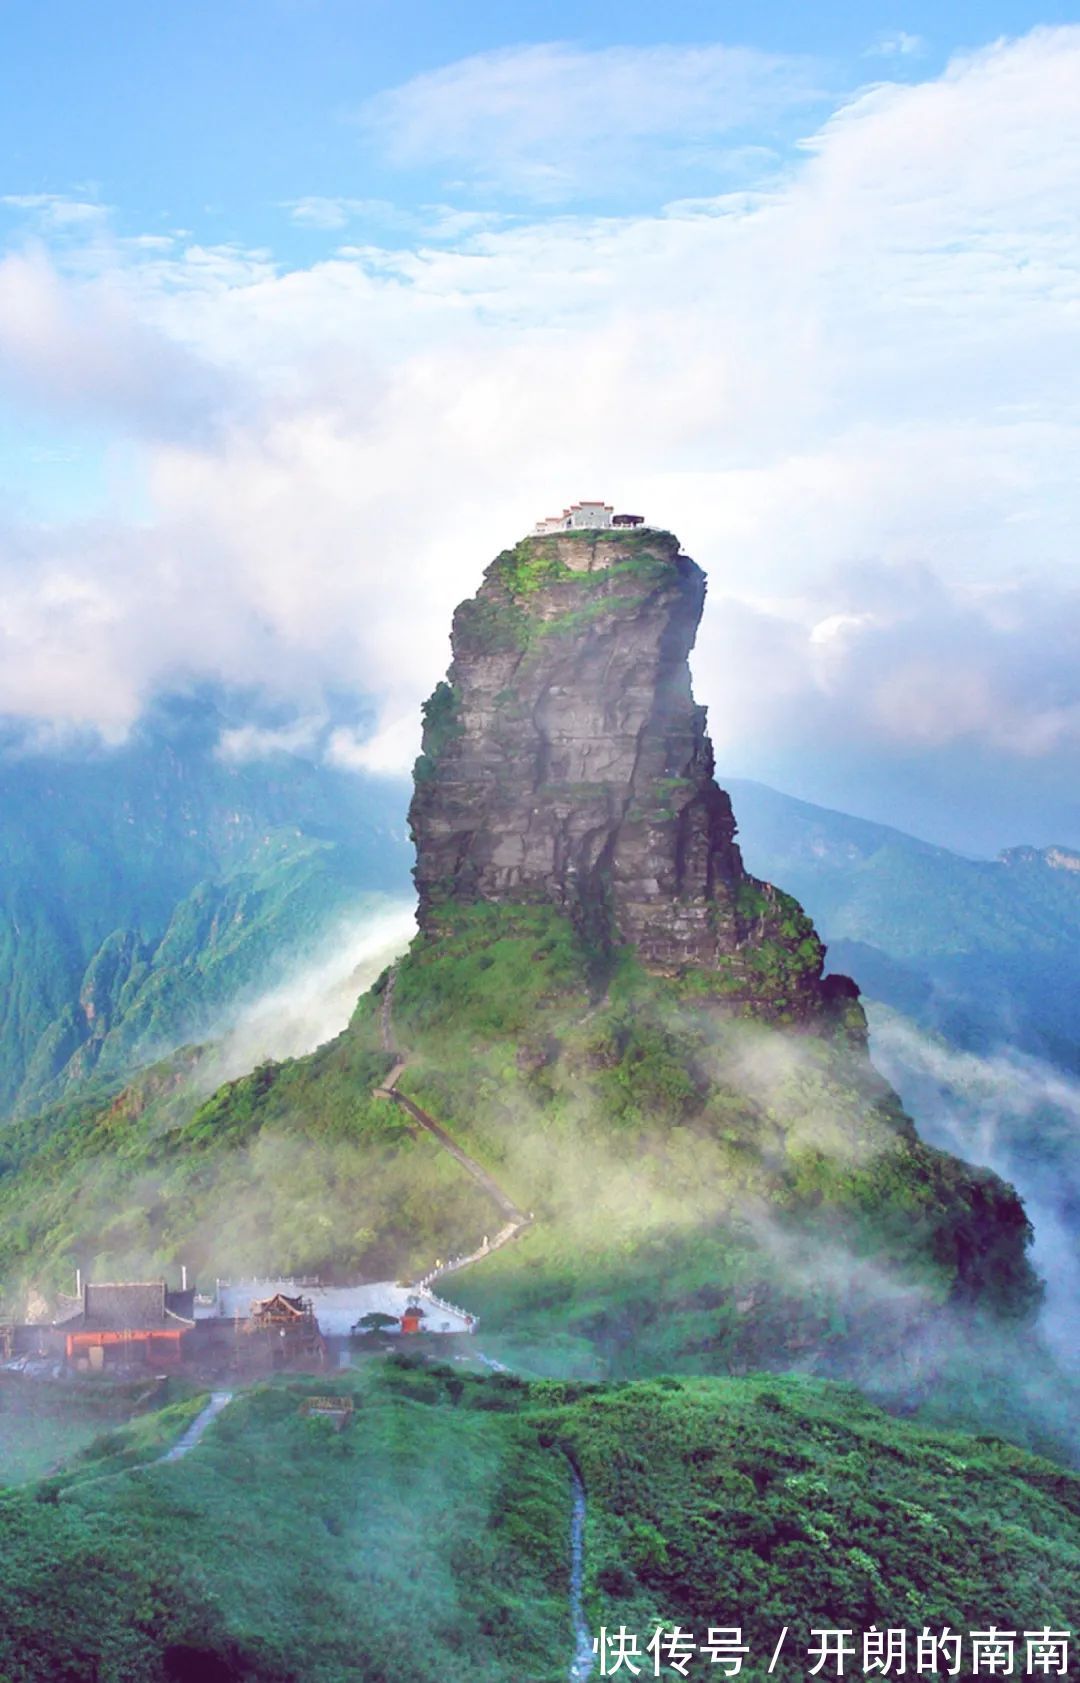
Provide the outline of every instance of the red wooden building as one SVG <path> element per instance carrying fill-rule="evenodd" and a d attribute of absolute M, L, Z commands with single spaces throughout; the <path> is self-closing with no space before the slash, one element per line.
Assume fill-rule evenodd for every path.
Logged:
<path fill-rule="evenodd" d="M 77 1367 L 95 1370 L 136 1361 L 156 1366 L 176 1366 L 181 1360 L 183 1338 L 195 1327 L 193 1290 L 171 1292 L 161 1280 L 149 1282 L 85 1284 L 82 1312 L 62 1323 L 59 1330 L 64 1334 L 66 1360 Z"/>
<path fill-rule="evenodd" d="M 279 1292 L 268 1298 L 251 1302 L 251 1316 L 243 1326 L 249 1350 L 259 1352 L 274 1367 L 324 1365 L 326 1355 L 325 1346 L 311 1300 Z"/>

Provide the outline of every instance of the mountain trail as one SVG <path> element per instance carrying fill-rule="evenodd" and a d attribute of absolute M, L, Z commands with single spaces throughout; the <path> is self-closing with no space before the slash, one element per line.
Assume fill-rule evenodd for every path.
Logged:
<path fill-rule="evenodd" d="M 441 1276 L 458 1271 L 493 1254 L 518 1236 L 533 1220 L 532 1215 L 523 1212 L 502 1188 L 491 1174 L 457 1143 L 447 1129 L 413 1100 L 399 1090 L 398 1084 L 407 1067 L 407 1055 L 397 1043 L 394 1032 L 392 1011 L 397 972 L 392 966 L 384 991 L 380 1011 L 380 1035 L 384 1051 L 394 1056 L 395 1062 L 384 1081 L 373 1089 L 374 1096 L 392 1101 L 402 1108 L 451 1155 L 491 1198 L 505 1219 L 504 1224 L 490 1242 L 486 1237 L 481 1245 L 467 1255 L 439 1264 L 417 1284 L 426 1288 Z"/>
<path fill-rule="evenodd" d="M 210 1400 L 185 1431 L 175 1445 L 159 1458 L 159 1462 L 168 1463 L 184 1458 L 198 1442 L 213 1420 L 226 1408 L 233 1399 L 234 1393 L 230 1391 L 213 1392 Z"/>

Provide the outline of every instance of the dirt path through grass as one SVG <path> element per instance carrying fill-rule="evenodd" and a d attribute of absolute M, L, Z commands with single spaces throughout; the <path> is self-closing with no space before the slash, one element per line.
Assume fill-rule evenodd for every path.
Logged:
<path fill-rule="evenodd" d="M 520 1209 L 487 1170 L 459 1146 L 447 1129 L 415 1102 L 400 1091 L 398 1084 L 407 1067 L 407 1055 L 397 1043 L 393 1025 L 393 998 L 396 979 L 396 966 L 389 971 L 380 1009 L 380 1033 L 383 1049 L 395 1058 L 394 1065 L 383 1082 L 375 1088 L 375 1095 L 392 1101 L 408 1112 L 417 1123 L 437 1141 L 482 1188 L 494 1202 L 505 1219 L 505 1224 L 490 1243 L 486 1242 L 468 1255 L 441 1266 L 426 1278 L 425 1284 L 443 1274 L 455 1272 L 492 1254 L 514 1238 L 530 1224 L 532 1218 Z"/>
<path fill-rule="evenodd" d="M 205 1431 L 213 1421 L 233 1399 L 234 1393 L 230 1391 L 212 1393 L 210 1400 L 173 1447 L 160 1457 L 160 1461 L 166 1463 L 180 1460 L 198 1443 Z"/>

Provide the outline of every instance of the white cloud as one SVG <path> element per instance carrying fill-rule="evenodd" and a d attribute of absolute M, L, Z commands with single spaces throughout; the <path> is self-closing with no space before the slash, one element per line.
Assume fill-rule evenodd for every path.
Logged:
<path fill-rule="evenodd" d="M 270 1057 L 279 1061 L 305 1055 L 345 1029 L 356 1006 L 357 997 L 375 981 L 382 970 L 403 953 L 416 931 L 415 913 L 412 903 L 371 897 L 355 914 L 335 929 L 308 961 L 266 991 L 238 1002 L 231 1021 L 220 1028 L 211 1054 L 198 1071 L 199 1084 L 207 1093 L 247 1072 Z"/>
<path fill-rule="evenodd" d="M 1025 584 L 992 592 L 947 581 L 926 570 L 873 566 L 840 571 L 819 587 L 834 610 L 819 619 L 820 598 L 799 613 L 793 603 L 782 610 L 731 601 L 718 605 L 706 624 L 699 667 L 706 674 L 717 753 L 729 765 L 751 744 L 780 739 L 809 751 L 928 752 L 964 747 L 989 749 L 1014 761 L 1080 752 L 1080 591 L 1062 583 L 1034 592 Z"/>
<path fill-rule="evenodd" d="M 813 67 L 804 59 L 721 45 L 613 47 L 589 51 L 564 42 L 490 50 L 426 74 L 372 98 L 359 115 L 362 128 L 398 166 L 464 170 L 475 185 L 558 202 L 634 176 L 644 143 L 648 145 L 650 177 L 660 179 L 667 167 L 699 164 L 745 124 L 806 103 L 816 96 Z"/>
<path fill-rule="evenodd" d="M 18 399 L 49 410 L 119 419 L 146 435 L 207 434 L 215 425 L 227 387 L 218 372 L 197 354 L 142 320 L 115 280 L 105 275 L 76 283 L 63 280 L 41 245 L 0 259 L 0 394 L 6 389 Z"/>
<path fill-rule="evenodd" d="M 959 1051 L 922 1032 L 897 1014 L 871 1007 L 872 1056 L 889 1081 L 901 1092 L 926 1138 L 970 1161 L 990 1167 L 1017 1186 L 1034 1229 L 1033 1260 L 1048 1284 L 1042 1327 L 1066 1365 L 1080 1368 L 1080 1257 L 1077 1244 L 1076 1193 L 1080 1171 L 1080 1084 L 1044 1061 L 1004 1045 L 986 1056 Z"/>
<path fill-rule="evenodd" d="M 108 216 L 107 208 L 95 201 L 53 194 L 35 193 L 0 195 L 0 203 L 13 210 L 26 213 L 39 228 L 52 233 L 71 231 L 84 233 L 88 228 L 105 224 Z"/>
<path fill-rule="evenodd" d="M 389 200 L 310 195 L 297 200 L 289 201 L 286 206 L 293 221 L 300 225 L 324 231 L 341 230 L 358 218 L 368 218 L 382 225 L 411 225 L 413 218 L 405 214 Z"/>
<path fill-rule="evenodd" d="M 926 50 L 926 43 L 923 37 L 903 30 L 883 33 L 867 52 L 867 56 L 878 56 L 888 58 L 918 56 Z"/>
<path fill-rule="evenodd" d="M 216 751 L 218 757 L 230 763 L 243 763 L 268 757 L 278 753 L 298 754 L 311 752 L 315 747 L 325 727 L 325 719 L 320 715 L 302 717 L 285 725 L 273 727 L 250 724 L 223 730 Z"/>
<path fill-rule="evenodd" d="M 446 204 L 433 203 L 407 209 L 389 200 L 309 196 L 285 203 L 292 221 L 301 226 L 327 232 L 338 232 L 360 221 L 384 235 L 389 231 L 416 240 L 445 240 L 461 239 L 482 230 L 497 226 L 507 219 L 501 214 L 492 210 L 466 209 Z M 369 255 L 363 247 L 344 246 L 336 254 L 343 257 Z"/>
<path fill-rule="evenodd" d="M 711 597 L 695 667 L 719 745 L 795 738 L 819 754 L 855 737 L 869 755 L 971 743 L 1010 757 L 1072 753 L 1077 739 L 1077 604 L 1064 584 L 1075 564 L 1080 384 L 1074 322 L 1080 299 L 1080 241 L 1068 210 L 1080 195 L 1080 29 L 1059 29 L 967 55 L 924 84 L 875 84 L 834 113 L 791 168 L 756 191 L 674 204 L 657 217 L 551 217 L 460 232 L 457 245 L 360 246 L 303 270 L 283 271 L 267 253 L 195 246 L 136 251 L 96 241 L 80 263 L 19 253 L 0 272 L 11 308 L 0 320 L 0 358 L 22 392 L 80 418 L 95 408 L 140 445 L 143 476 L 137 519 L 110 514 L 80 529 L 0 533 L 0 710 L 120 728 L 154 689 L 185 675 L 261 685 L 313 714 L 326 687 L 366 692 L 379 712 L 371 740 L 339 731 L 330 750 L 339 763 L 406 770 L 415 750 L 417 707 L 446 665 L 449 615 L 491 557 L 552 504 L 599 491 L 675 528 L 711 575 Z M 521 138 L 516 59 L 504 118 L 491 91 L 483 120 Z M 471 60 L 436 80 L 430 123 L 443 123 L 446 90 L 477 71 Z M 709 98 L 690 89 L 684 135 L 698 135 Z M 663 147 L 677 103 L 648 114 Z M 557 78 L 561 47 L 527 69 Z M 216 417 L 216 431 L 191 430 L 200 405 Z"/>
<path fill-rule="evenodd" d="M 404 712 L 388 711 L 372 732 L 365 736 L 345 727 L 336 728 L 329 737 L 325 754 L 326 761 L 347 770 L 362 771 L 377 774 L 395 774 L 410 766 L 420 750 L 420 722 L 417 709 L 411 706 Z"/>

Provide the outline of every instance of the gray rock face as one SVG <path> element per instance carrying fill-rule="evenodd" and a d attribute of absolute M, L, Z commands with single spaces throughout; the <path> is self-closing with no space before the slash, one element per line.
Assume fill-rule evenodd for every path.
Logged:
<path fill-rule="evenodd" d="M 527 539 L 490 565 L 479 593 L 455 613 L 449 675 L 425 707 L 425 734 L 410 817 L 416 847 L 421 928 L 434 928 L 448 901 L 552 901 L 597 938 L 631 943 L 646 966 L 660 972 L 713 971 L 716 995 L 749 1002 L 772 999 L 791 1015 L 804 1015 L 822 1002 L 822 948 L 797 903 L 744 872 L 729 797 L 717 787 L 704 709 L 693 702 L 688 662 L 705 598 L 705 576 L 669 533 L 588 532 Z"/>

